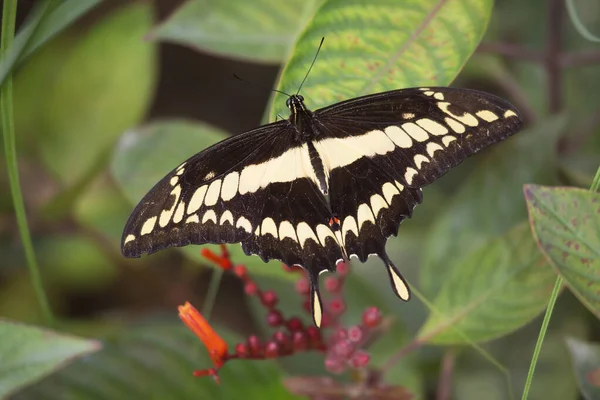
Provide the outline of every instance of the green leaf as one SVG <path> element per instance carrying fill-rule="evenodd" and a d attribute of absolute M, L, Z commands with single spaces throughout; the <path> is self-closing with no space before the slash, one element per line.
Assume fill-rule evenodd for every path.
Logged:
<path fill-rule="evenodd" d="M 30 55 L 63 30 L 70 26 L 74 22 L 89 11 L 102 2 L 102 0 L 63 0 L 43 19 L 35 31 L 19 59 L 18 64 L 23 60 Z"/>
<path fill-rule="evenodd" d="M 590 311 L 600 318 L 600 276 L 598 272 L 600 268 L 600 194 L 577 188 L 554 187 L 547 187 L 535 185 L 526 185 L 524 191 L 529 211 L 531 227 L 540 249 L 562 276 L 571 290 Z"/>
<path fill-rule="evenodd" d="M 227 134 L 216 128 L 203 123 L 199 123 L 182 120 L 165 120 L 148 124 L 137 129 L 129 131 L 122 137 L 116 150 L 112 165 L 112 173 L 127 199 L 133 204 L 137 204 L 150 189 L 171 170 L 193 155 L 226 138 Z M 285 279 L 293 279 L 281 267 L 281 263 L 276 261 L 265 263 L 258 257 L 254 256 L 250 257 L 245 254 L 239 244 L 228 245 L 231 256 L 235 263 L 246 264 L 254 273 L 275 276 Z M 182 248 L 185 254 L 198 261 L 207 262 L 200 255 L 200 249 L 196 246 L 187 246 Z M 220 246 L 207 244 L 201 247 L 210 249 L 220 254 Z M 127 220 L 123 219 L 123 226 Z"/>
<path fill-rule="evenodd" d="M 101 345 L 97 342 L 61 334 L 47 330 L 35 327 L 0 319 L 0 363 L 0 397 L 4 397 L 29 384 L 61 368 L 75 358 L 98 350 Z"/>
<path fill-rule="evenodd" d="M 28 44 L 44 16 L 51 1 L 47 0 L 45 1 L 40 1 L 34 9 L 15 38 L 11 46 L 3 56 L 2 62 L 0 62 L 0 85 L 2 85 L 9 74 L 25 48 Z"/>
<path fill-rule="evenodd" d="M 99 4 L 102 0 L 64 0 L 48 14 L 47 9 L 51 1 L 40 1 L 28 21 L 15 37 L 15 42 L 13 46 L 9 51 L 9 55 L 0 63 L 0 85 L 16 64 L 19 65 L 29 56 L 36 51 L 44 44 L 79 18 L 95 6 Z"/>
<path fill-rule="evenodd" d="M 433 295 L 445 284 L 448 274 L 475 250 L 492 238 L 504 233 L 526 218 L 527 213 L 522 200 L 522 184 L 532 182 L 552 182 L 554 178 L 556 140 L 564 125 L 565 119 L 556 118 L 520 133 L 506 141 L 471 159 L 441 179 L 437 184 L 441 184 L 463 171 L 473 171 L 464 181 L 455 183 L 460 185 L 457 192 L 431 229 L 425 243 L 424 256 L 421 268 L 421 289 L 428 295 Z M 428 201 L 426 189 L 424 195 L 424 202 Z"/>
<path fill-rule="evenodd" d="M 330 0 L 323 3 L 298 39 L 290 60 L 281 73 L 278 89 L 290 93 L 296 92 L 305 76 L 314 56 L 321 37 L 326 37 L 319 57 L 302 89 L 308 108 L 315 109 L 342 100 L 366 94 L 414 86 L 431 85 L 448 85 L 455 77 L 477 46 L 485 31 L 492 7 L 492 0 L 451 0 L 442 2 L 435 0 L 419 0 L 371 2 L 362 0 Z M 269 110 L 270 120 L 285 112 L 284 95 L 275 94 Z"/>
<path fill-rule="evenodd" d="M 556 276 L 554 272 L 536 250 L 536 244 L 531 237 L 527 224 L 522 223 L 503 236 L 492 240 L 459 263 L 454 265 L 434 302 L 434 309 L 418 335 L 420 339 L 436 344 L 466 344 L 468 340 L 452 328 L 458 329 L 472 341 L 478 342 L 492 339 L 513 331 L 529 322 L 544 309 L 551 293 Z"/>
<path fill-rule="evenodd" d="M 289 0 L 285 1 L 257 0 L 252 1 L 236 0 L 224 2 L 218 2 L 203 0 L 189 0 L 178 8 L 166 21 L 158 26 L 151 34 L 151 38 L 182 44 L 203 51 L 223 56 L 255 62 L 276 63 L 284 61 L 300 30 L 312 15 L 320 0 Z"/>
<path fill-rule="evenodd" d="M 600 345 L 596 343 L 585 342 L 574 338 L 567 338 L 566 341 L 572 360 L 575 374 L 582 394 L 586 400 L 596 400 L 600 398 Z"/>
<path fill-rule="evenodd" d="M 196 378 L 191 375 L 194 370 L 209 368 L 213 366 L 201 342 L 181 324 L 158 324 L 154 323 L 130 329 L 116 338 L 104 342 L 103 350 L 72 364 L 68 367 L 18 395 L 15 399 L 61 398 L 68 399 L 168 399 L 296 399 L 283 388 L 281 372 L 273 361 L 235 360 L 227 363 L 220 372 L 221 384 L 217 385 L 210 377 Z M 241 338 L 228 334 L 223 336 L 232 348 Z"/>
<path fill-rule="evenodd" d="M 37 136 L 43 161 L 60 180 L 68 185 L 75 185 L 90 169 L 95 168 L 98 161 L 121 133 L 141 120 L 150 103 L 155 77 L 155 44 L 142 40 L 152 23 L 152 8 L 150 4 L 141 2 L 121 7 L 92 27 L 75 45 L 65 58 L 63 64 L 53 80 L 38 89 L 42 94 L 47 93 L 43 122 Z"/>

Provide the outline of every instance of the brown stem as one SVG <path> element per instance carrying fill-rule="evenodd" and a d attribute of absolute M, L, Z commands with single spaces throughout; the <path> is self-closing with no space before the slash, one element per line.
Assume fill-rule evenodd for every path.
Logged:
<path fill-rule="evenodd" d="M 436 396 L 436 400 L 449 400 L 451 396 L 451 391 L 452 377 L 455 364 L 456 357 L 456 353 L 454 349 L 450 349 L 444 353 L 442 361 L 442 367 L 440 373 L 439 383 L 437 392 Z"/>
<path fill-rule="evenodd" d="M 549 111 L 552 115 L 558 113 L 562 107 L 562 81 L 560 60 L 562 44 L 563 10 L 564 12 L 563 0 L 548 0 L 547 31 L 545 66 L 547 77 L 549 104 Z"/>
<path fill-rule="evenodd" d="M 481 43 L 477 49 L 477 52 L 484 53 L 491 53 L 500 55 L 517 60 L 541 63 L 544 61 L 544 56 L 542 52 L 534 50 L 531 50 L 518 44 L 495 42 L 488 42 L 484 43 Z"/>
<path fill-rule="evenodd" d="M 560 57 L 559 61 L 562 68 L 579 67 L 587 66 L 587 65 L 600 63 L 600 51 L 596 50 L 583 50 L 585 51 L 580 51 L 562 54 Z"/>

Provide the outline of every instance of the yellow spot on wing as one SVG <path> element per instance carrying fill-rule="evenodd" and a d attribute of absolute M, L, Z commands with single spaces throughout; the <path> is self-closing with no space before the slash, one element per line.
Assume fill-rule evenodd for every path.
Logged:
<path fill-rule="evenodd" d="M 435 121 L 427 118 L 423 118 L 416 121 L 417 124 L 429 132 L 435 135 L 443 135 L 445 134 L 449 131 L 446 127 Z"/>
<path fill-rule="evenodd" d="M 417 125 L 411 122 L 407 123 L 403 123 L 402 127 L 412 138 L 418 141 L 422 142 L 427 140 L 429 136 L 427 132 L 423 129 Z"/>
<path fill-rule="evenodd" d="M 429 162 L 429 159 L 425 156 L 421 154 L 418 154 L 414 156 L 414 162 L 417 168 L 417 169 L 421 169 L 423 163 L 428 162 Z"/>
<path fill-rule="evenodd" d="M 233 215 L 230 210 L 226 210 L 221 216 L 220 220 L 219 221 L 219 225 L 224 225 L 225 222 L 229 222 L 233 227 L 233 222 L 234 220 Z"/>
<path fill-rule="evenodd" d="M 291 239 L 295 242 L 297 242 L 296 232 L 295 231 L 292 224 L 288 221 L 286 220 L 281 222 L 279 229 L 279 239 L 282 240 L 286 237 L 290 238 Z"/>
<path fill-rule="evenodd" d="M 196 190 L 192 196 L 192 197 L 188 205 L 187 214 L 191 214 L 197 211 L 201 206 L 208 188 L 208 185 L 204 185 L 197 189 Z"/>
<path fill-rule="evenodd" d="M 492 112 L 488 110 L 482 110 L 475 113 L 480 118 L 488 122 L 492 122 L 498 119 L 498 116 Z"/>
<path fill-rule="evenodd" d="M 445 121 L 455 133 L 464 133 L 466 130 L 465 126 L 452 118 L 447 117 L 446 116 Z"/>
<path fill-rule="evenodd" d="M 154 217 L 148 218 L 142 226 L 141 230 L 140 235 L 150 234 L 153 230 L 158 217 L 155 216 Z"/>
<path fill-rule="evenodd" d="M 410 148 L 412 145 L 412 140 L 406 132 L 396 125 L 385 128 L 384 132 L 398 147 L 405 148 Z"/>
<path fill-rule="evenodd" d="M 408 185 L 412 184 L 413 179 L 415 175 L 417 175 L 418 171 L 413 168 L 408 167 L 405 173 L 405 180 Z"/>
<path fill-rule="evenodd" d="M 217 218 L 216 214 L 214 210 L 211 209 L 206 211 L 202 219 L 202 222 L 203 224 L 210 220 L 211 221 L 216 224 L 217 222 Z"/>
<path fill-rule="evenodd" d="M 252 227 L 250 221 L 244 217 L 243 216 L 239 218 L 236 224 L 236 228 L 240 228 L 245 230 L 245 231 L 249 233 L 252 231 Z"/>

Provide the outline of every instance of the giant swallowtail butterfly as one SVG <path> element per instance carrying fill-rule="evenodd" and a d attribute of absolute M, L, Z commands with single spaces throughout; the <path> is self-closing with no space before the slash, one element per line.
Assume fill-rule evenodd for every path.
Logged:
<path fill-rule="evenodd" d="M 422 200 L 421 188 L 431 183 L 474 153 L 517 132 L 522 123 L 517 111 L 511 104 L 495 96 L 478 91 L 443 87 L 430 87 L 396 90 L 347 100 L 312 112 L 306 108 L 301 94 L 288 97 L 289 119 L 271 123 L 227 139 L 200 152 L 179 165 L 154 186 L 136 207 L 126 224 L 122 238 L 122 253 L 127 257 L 136 257 L 172 246 L 211 243 L 240 243 L 246 254 L 257 254 L 265 261 L 277 259 L 288 265 L 298 265 L 307 270 L 310 282 L 314 323 L 319 327 L 322 311 L 318 287 L 318 275 L 324 271 L 335 271 L 337 262 L 355 256 L 363 263 L 370 255 L 377 255 L 385 264 L 395 293 L 404 301 L 411 297 L 408 286 L 386 253 L 385 245 L 389 235 L 396 235 L 400 224 Z"/>

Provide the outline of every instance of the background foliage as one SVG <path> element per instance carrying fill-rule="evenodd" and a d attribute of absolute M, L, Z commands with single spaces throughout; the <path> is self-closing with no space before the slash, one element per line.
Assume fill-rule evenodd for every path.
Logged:
<path fill-rule="evenodd" d="M 31 234 L 44 285 L 56 321 L 47 327 L 28 274 L 4 161 L 0 165 L 0 395 L 19 399 L 56 398 L 237 398 L 298 398 L 289 392 L 289 377 L 326 374 L 319 354 L 274 361 L 234 362 L 223 369 L 221 385 L 191 377 L 191 371 L 210 363 L 199 342 L 175 319 L 176 307 L 186 301 L 203 306 L 214 270 L 201 258 L 198 247 L 168 250 L 137 260 L 123 259 L 118 248 L 123 225 L 136 202 L 162 176 L 185 158 L 222 139 L 287 114 L 284 96 L 270 92 L 269 87 L 295 93 L 306 73 L 321 37 L 326 36 L 322 51 L 302 90 L 310 109 L 362 94 L 420 85 L 451 85 L 483 89 L 512 101 L 526 117 L 524 132 L 462 164 L 424 191 L 424 202 L 388 243 L 388 253 L 421 296 L 405 305 L 387 289 L 387 274 L 377 260 L 354 264 L 345 288 L 347 324 L 356 324 L 364 307 L 376 305 L 390 322 L 387 333 L 370 348 L 376 371 L 393 355 L 409 349 L 411 353 L 383 375 L 388 384 L 408 388 L 417 399 L 504 399 L 521 394 L 541 321 L 558 276 L 566 282 L 552 316 L 530 393 L 531 399 L 599 399 L 600 388 L 600 323 L 600 198 L 589 189 L 600 159 L 600 58 L 597 45 L 585 40 L 573 27 L 561 1 L 421 0 L 394 1 L 334 0 L 294 1 L 114 1 L 18 1 L 18 33 L 12 49 L 0 62 L 0 78 L 5 82 L 12 68 L 14 123 L 20 179 Z M 245 297 L 239 281 L 225 273 L 210 318 L 231 344 L 265 328 L 263 310 Z M 267 264 L 231 245 L 233 260 L 246 264 L 260 284 L 276 290 L 285 309 L 303 316 L 292 279 L 275 261 Z M 591 0 L 573 1 L 585 26 L 600 25 L 600 8 Z M 349 374 L 334 379 L 348 383 L 358 378 Z M 252 83 L 248 85 L 233 78 L 234 73 Z"/>

